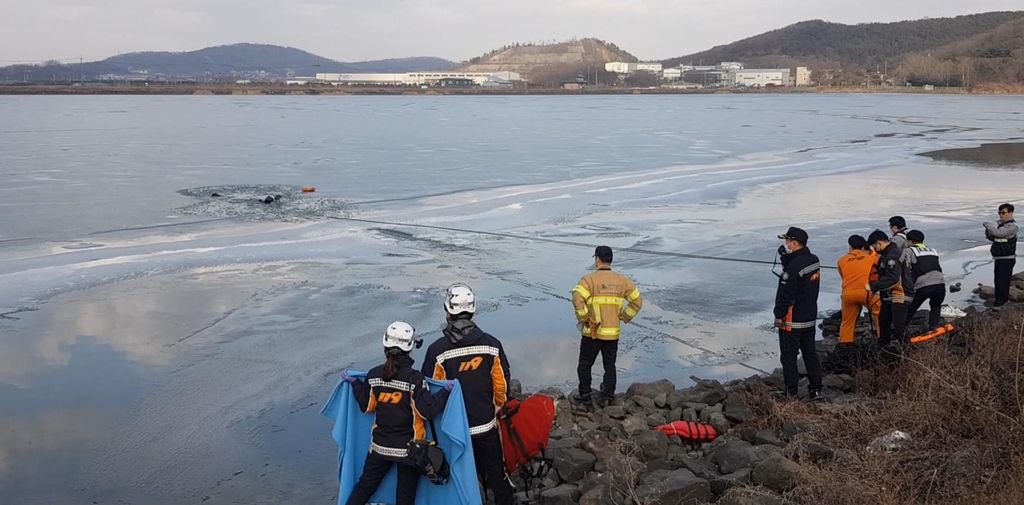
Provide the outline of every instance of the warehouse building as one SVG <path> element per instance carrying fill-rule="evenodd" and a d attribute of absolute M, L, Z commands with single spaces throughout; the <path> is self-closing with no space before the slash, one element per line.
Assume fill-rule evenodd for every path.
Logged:
<path fill-rule="evenodd" d="M 450 84 L 459 80 L 469 80 L 475 85 L 482 85 L 486 82 L 495 79 L 503 81 L 513 82 L 522 80 L 520 74 L 513 72 L 470 72 L 448 71 L 434 71 L 430 72 L 384 73 L 320 73 L 316 74 L 316 80 L 320 82 L 338 85 L 369 85 L 392 86 L 407 86 L 440 85 L 443 81 Z"/>
<path fill-rule="evenodd" d="M 731 70 L 727 73 L 726 80 L 727 84 L 733 86 L 741 86 L 757 88 L 771 86 L 786 86 L 790 84 L 790 69 L 745 69 Z"/>

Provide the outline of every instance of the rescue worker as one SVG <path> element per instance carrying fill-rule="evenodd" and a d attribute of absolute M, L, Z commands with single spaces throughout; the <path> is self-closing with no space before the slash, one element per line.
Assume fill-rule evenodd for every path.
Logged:
<path fill-rule="evenodd" d="M 477 470 L 486 486 L 493 492 L 496 505 L 511 505 L 514 499 L 514 490 L 505 475 L 503 449 L 495 413 L 506 403 L 510 378 L 510 368 L 501 342 L 493 336 L 481 330 L 472 319 L 476 309 L 475 295 L 469 286 L 458 283 L 448 287 L 443 304 L 447 322 L 440 338 L 428 347 L 422 373 L 436 380 L 459 379 L 465 404 Z"/>
<path fill-rule="evenodd" d="M 986 238 L 992 242 L 991 251 L 995 266 L 994 268 L 995 306 L 1000 307 L 1006 304 L 1009 300 L 1009 291 L 1016 259 L 1016 247 L 1018 231 L 1018 227 L 1014 219 L 1014 205 L 1006 203 L 998 207 L 999 219 L 995 225 L 989 222 L 983 223 L 986 233 Z"/>
<path fill-rule="evenodd" d="M 415 361 L 409 356 L 415 345 L 415 329 L 406 322 L 397 321 L 389 325 L 382 338 L 386 363 L 370 370 L 364 382 L 343 372 L 341 378 L 353 387 L 355 401 L 364 413 L 376 413 L 376 418 L 372 433 L 372 441 L 362 474 L 346 502 L 347 505 L 365 505 L 376 491 L 393 464 L 398 464 L 398 477 L 396 499 L 397 505 L 413 505 L 421 471 L 409 461 L 408 448 L 409 441 L 426 439 L 424 423 L 443 412 L 454 383 L 450 380 L 441 391 L 432 396 L 423 375 L 412 367 Z"/>
<path fill-rule="evenodd" d="M 925 245 L 925 234 L 918 230 L 912 230 L 907 233 L 909 245 L 902 255 L 901 262 L 909 267 L 914 284 L 914 293 L 913 300 L 907 312 L 906 322 L 908 326 L 916 312 L 923 304 L 925 300 L 929 301 L 930 308 L 928 324 L 930 330 L 940 326 L 941 308 L 945 298 L 946 290 L 945 281 L 937 251 Z"/>
<path fill-rule="evenodd" d="M 901 253 L 909 244 L 907 233 L 911 230 L 907 227 L 906 220 L 901 216 L 893 216 L 888 221 L 892 235 L 891 242 L 897 245 Z"/>
<path fill-rule="evenodd" d="M 818 298 L 820 283 L 820 260 L 807 248 L 808 236 L 804 230 L 791 226 L 786 233 L 777 237 L 786 241 L 779 249 L 783 270 L 779 280 L 774 310 L 775 325 L 779 330 L 781 361 L 787 395 L 797 397 L 799 378 L 797 359 L 798 353 L 802 355 L 809 381 L 809 401 L 818 399 L 822 386 L 822 370 L 815 343 Z"/>
<path fill-rule="evenodd" d="M 878 317 L 881 304 L 880 298 L 862 289 L 870 280 L 876 261 L 876 256 L 867 245 L 867 241 L 863 236 L 855 235 L 848 238 L 849 252 L 838 260 L 838 269 L 842 282 L 842 323 L 840 331 L 840 344 L 853 343 L 858 319 L 863 307 L 868 307 L 869 315 L 872 319 L 877 339 L 878 327 Z"/>
<path fill-rule="evenodd" d="M 603 359 L 604 375 L 596 401 L 599 407 L 610 403 L 614 396 L 616 387 L 616 362 L 621 323 L 629 323 L 642 308 L 641 293 L 629 278 L 612 270 L 613 252 L 609 246 L 600 246 L 595 249 L 594 259 L 595 271 L 582 277 L 572 291 L 572 300 L 582 336 L 581 340 L 578 367 L 579 389 L 572 399 L 579 404 L 592 404 L 592 369 L 599 353 Z"/>
<path fill-rule="evenodd" d="M 908 305 L 913 301 L 914 291 L 910 270 L 902 261 L 902 253 L 896 243 L 891 241 L 887 234 L 880 230 L 876 230 L 868 237 L 868 243 L 879 256 L 876 266 L 879 278 L 865 285 L 865 290 L 883 297 L 879 316 L 880 330 L 879 346 L 884 347 L 890 344 L 896 332 L 899 341 L 903 344 Z"/>

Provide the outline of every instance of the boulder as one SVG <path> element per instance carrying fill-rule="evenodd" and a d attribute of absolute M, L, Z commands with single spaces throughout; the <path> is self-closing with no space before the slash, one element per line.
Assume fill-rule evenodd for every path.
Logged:
<path fill-rule="evenodd" d="M 713 463 L 702 459 L 693 458 L 683 455 L 683 457 L 679 460 L 682 465 L 694 474 L 702 479 L 709 480 L 716 478 L 719 474 L 717 470 L 717 466 Z"/>
<path fill-rule="evenodd" d="M 631 398 L 638 396 L 652 399 L 661 394 L 667 395 L 673 393 L 676 389 L 675 385 L 670 381 L 664 379 L 658 381 L 647 383 L 634 383 L 627 388 L 626 397 Z"/>
<path fill-rule="evenodd" d="M 581 486 L 580 489 L 588 490 L 581 497 L 579 501 L 579 505 L 605 505 L 611 503 L 625 503 L 625 497 L 617 491 L 611 490 L 607 484 L 591 487 L 585 487 Z M 521 501 L 520 503 L 525 503 Z"/>
<path fill-rule="evenodd" d="M 648 426 L 653 428 L 659 426 L 669 423 L 664 415 L 659 413 L 648 415 L 646 419 Z"/>
<path fill-rule="evenodd" d="M 549 387 L 541 390 L 536 394 L 547 396 L 551 398 L 556 401 L 565 399 L 566 397 L 564 393 L 559 388 L 553 387 Z"/>
<path fill-rule="evenodd" d="M 621 420 L 626 417 L 626 413 L 625 409 L 621 406 L 608 406 L 603 409 L 603 412 L 611 418 L 614 419 Z"/>
<path fill-rule="evenodd" d="M 728 399 L 724 405 L 723 414 L 729 420 L 736 423 L 742 423 L 750 421 L 754 416 L 753 412 L 745 405 L 737 401 L 728 401 Z"/>
<path fill-rule="evenodd" d="M 787 439 L 791 439 L 801 433 L 809 433 L 817 431 L 817 427 L 812 422 L 801 419 L 795 420 L 788 420 L 783 423 L 783 433 Z"/>
<path fill-rule="evenodd" d="M 653 505 L 659 505 L 701 503 L 708 503 L 711 499 L 710 482 L 697 477 L 688 470 L 681 469 L 676 471 L 662 470 L 648 473 L 641 478 L 636 494 L 642 503 L 649 503 Z"/>
<path fill-rule="evenodd" d="M 708 408 L 708 412 L 711 413 L 723 413 L 724 409 L 724 405 L 722 403 L 718 403 L 713 405 L 712 405 Z"/>
<path fill-rule="evenodd" d="M 523 390 L 521 382 L 517 379 L 513 379 L 509 382 L 508 395 L 511 397 L 517 397 L 523 394 Z"/>
<path fill-rule="evenodd" d="M 733 473 L 716 477 L 711 482 L 712 493 L 717 496 L 724 495 L 728 489 L 739 486 L 743 486 L 749 483 L 752 470 L 748 468 L 745 468 Z"/>
<path fill-rule="evenodd" d="M 682 411 L 681 420 L 689 422 L 698 422 L 698 415 L 697 411 L 691 408 L 688 408 Z"/>
<path fill-rule="evenodd" d="M 779 496 L 766 490 L 755 488 L 735 487 L 728 490 L 715 505 L 783 505 L 785 501 Z"/>
<path fill-rule="evenodd" d="M 709 404 L 694 402 L 687 402 L 680 406 L 685 409 L 685 408 L 689 408 L 699 412 L 709 408 Z"/>
<path fill-rule="evenodd" d="M 716 412 L 712 412 L 709 416 L 708 422 L 715 428 L 716 432 L 720 434 L 724 434 L 730 430 L 731 426 L 730 422 L 726 418 L 724 414 Z"/>
<path fill-rule="evenodd" d="M 665 458 L 667 459 L 659 459 L 647 462 L 648 471 L 666 470 L 673 471 L 684 467 L 681 462 Z"/>
<path fill-rule="evenodd" d="M 606 433 L 598 431 L 590 431 L 584 433 L 582 436 L 582 443 L 580 444 L 580 448 L 594 455 L 599 455 L 610 448 L 611 441 Z"/>
<path fill-rule="evenodd" d="M 972 292 L 977 295 L 983 300 L 989 300 L 995 298 L 995 290 L 993 286 L 987 286 L 978 284 L 980 285 Z"/>
<path fill-rule="evenodd" d="M 754 464 L 758 463 L 774 455 L 784 455 L 786 449 L 773 445 L 760 445 L 752 448 L 752 457 Z"/>
<path fill-rule="evenodd" d="M 594 469 L 597 458 L 592 454 L 579 448 L 565 448 L 547 451 L 547 456 L 552 459 L 554 468 L 557 469 L 562 478 L 569 483 L 574 483 L 584 478 L 588 472 Z"/>
<path fill-rule="evenodd" d="M 812 440 L 791 444 L 786 450 L 786 456 L 796 459 L 798 459 L 802 462 L 806 460 L 812 463 L 818 463 L 832 461 L 836 455 L 835 450 L 822 444 Z"/>
<path fill-rule="evenodd" d="M 581 494 L 578 487 L 572 484 L 564 484 L 554 488 L 548 489 L 541 493 L 541 505 L 575 505 L 580 500 Z"/>
<path fill-rule="evenodd" d="M 665 393 L 662 393 L 654 397 L 654 402 L 656 407 L 661 408 L 668 408 L 668 402 L 667 397 L 669 396 Z"/>
<path fill-rule="evenodd" d="M 773 430 L 767 429 L 769 430 L 763 430 L 757 433 L 755 437 L 755 443 L 758 445 L 772 445 L 780 447 L 785 447 L 785 442 L 783 442 Z"/>
<path fill-rule="evenodd" d="M 673 422 L 682 419 L 682 415 L 683 411 L 682 408 L 675 408 L 670 411 L 666 414 L 666 418 L 669 422 Z"/>
<path fill-rule="evenodd" d="M 582 442 L 582 439 L 573 437 L 565 437 L 567 438 L 553 439 L 549 441 L 548 450 L 562 449 L 573 448 L 579 448 Z"/>
<path fill-rule="evenodd" d="M 721 474 L 729 474 L 737 471 L 743 468 L 751 467 L 755 462 L 755 455 L 753 451 L 754 446 L 744 441 L 738 440 L 730 440 L 725 443 L 714 450 L 711 461 L 718 466 Z"/>
<path fill-rule="evenodd" d="M 662 432 L 658 431 L 648 430 L 638 435 L 633 441 L 640 447 L 644 462 L 649 462 L 656 459 L 662 459 L 666 457 L 669 445 L 668 436 Z"/>
<path fill-rule="evenodd" d="M 626 409 L 629 412 L 635 415 L 644 416 L 651 414 L 658 410 L 654 402 L 652 399 L 640 396 L 636 396 L 631 399 L 629 404 L 627 404 Z"/>
<path fill-rule="evenodd" d="M 690 388 L 676 391 L 668 395 L 668 402 L 671 408 L 675 408 L 681 406 L 685 403 L 703 403 L 709 405 L 713 405 L 721 402 L 728 396 L 723 386 L 718 381 L 710 380 L 698 380 L 696 385 Z"/>
<path fill-rule="evenodd" d="M 610 448 L 602 451 L 598 456 L 598 460 L 595 469 L 603 474 L 613 489 L 627 489 L 635 485 L 640 476 L 646 473 L 647 469 L 646 465 L 633 456 L 627 455 Z"/>
<path fill-rule="evenodd" d="M 649 428 L 645 419 L 633 416 L 627 416 L 622 422 L 622 427 L 626 435 L 632 437 L 649 430 Z"/>
<path fill-rule="evenodd" d="M 802 469 L 800 465 L 780 455 L 772 455 L 772 456 L 757 464 L 754 468 L 751 474 L 751 481 L 756 484 L 760 485 L 781 493 L 792 490 L 798 483 L 802 475 Z"/>
<path fill-rule="evenodd" d="M 1010 287 L 1009 294 L 1009 300 L 1013 302 L 1017 302 L 1019 303 L 1024 302 L 1024 290 L 1017 288 L 1015 285 Z"/>
<path fill-rule="evenodd" d="M 550 439 L 555 440 L 572 436 L 573 432 L 571 429 L 563 428 L 555 428 L 550 432 L 549 437 Z"/>

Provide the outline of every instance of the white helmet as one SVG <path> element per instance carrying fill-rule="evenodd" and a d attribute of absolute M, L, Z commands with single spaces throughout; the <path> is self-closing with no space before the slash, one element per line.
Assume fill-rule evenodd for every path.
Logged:
<path fill-rule="evenodd" d="M 396 348 L 406 352 L 411 352 L 415 345 L 415 329 L 408 323 L 401 321 L 397 321 L 389 325 L 383 337 L 383 345 L 385 349 L 392 348 Z"/>
<path fill-rule="evenodd" d="M 475 313 L 475 295 L 469 286 L 461 283 L 451 285 L 447 290 L 444 306 L 447 312 L 452 315 L 467 313 L 471 314 Z"/>

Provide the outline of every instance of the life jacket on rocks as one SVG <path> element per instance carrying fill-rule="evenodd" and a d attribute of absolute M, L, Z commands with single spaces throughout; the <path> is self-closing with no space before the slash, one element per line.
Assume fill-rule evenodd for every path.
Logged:
<path fill-rule="evenodd" d="M 654 430 L 662 432 L 670 436 L 675 435 L 687 440 L 698 441 L 711 441 L 717 438 L 717 432 L 711 424 L 685 421 L 675 421 L 675 422 L 655 427 Z"/>
<path fill-rule="evenodd" d="M 554 402 L 550 397 L 542 395 L 534 395 L 522 401 L 510 400 L 499 410 L 498 417 L 502 440 L 506 471 L 510 474 L 518 469 L 525 480 L 544 477 L 552 469 L 552 461 L 544 455 L 549 442 L 549 436 L 556 412 Z M 531 465 L 531 460 L 536 461 L 538 465 Z"/>

